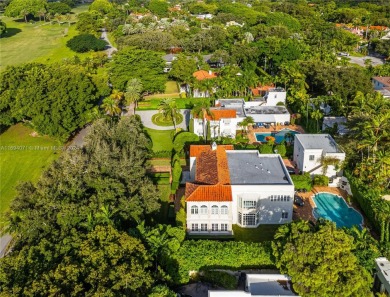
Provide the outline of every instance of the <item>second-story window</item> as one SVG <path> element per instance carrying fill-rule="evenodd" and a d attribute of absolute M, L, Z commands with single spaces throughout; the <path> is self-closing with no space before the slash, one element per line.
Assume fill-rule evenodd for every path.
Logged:
<path fill-rule="evenodd" d="M 221 207 L 221 215 L 227 215 L 228 213 L 228 206 L 224 205 L 222 206 Z"/>
<path fill-rule="evenodd" d="M 196 206 L 191 206 L 191 214 L 198 214 L 198 207 Z"/>
<path fill-rule="evenodd" d="M 218 214 L 218 206 L 217 205 L 213 205 L 211 208 L 211 213 L 214 215 Z"/>
<path fill-rule="evenodd" d="M 309 159 L 310 161 L 314 161 L 314 155 L 309 155 Z"/>
<path fill-rule="evenodd" d="M 205 215 L 207 215 L 208 211 L 208 209 L 206 205 L 202 205 L 200 208 L 200 214 Z"/>

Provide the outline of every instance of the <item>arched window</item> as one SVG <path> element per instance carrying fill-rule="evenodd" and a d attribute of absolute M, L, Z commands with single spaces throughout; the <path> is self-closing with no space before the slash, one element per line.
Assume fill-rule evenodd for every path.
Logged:
<path fill-rule="evenodd" d="M 224 205 L 222 206 L 221 207 L 221 213 L 220 211 L 221 215 L 227 215 L 228 213 L 228 206 Z"/>
<path fill-rule="evenodd" d="M 191 214 L 198 214 L 198 206 L 191 206 Z"/>
<path fill-rule="evenodd" d="M 217 205 L 213 205 L 211 208 L 211 213 L 214 214 L 218 214 L 218 206 Z"/>
<path fill-rule="evenodd" d="M 206 205 L 202 205 L 200 208 L 200 214 L 205 215 L 208 213 L 208 209 Z"/>

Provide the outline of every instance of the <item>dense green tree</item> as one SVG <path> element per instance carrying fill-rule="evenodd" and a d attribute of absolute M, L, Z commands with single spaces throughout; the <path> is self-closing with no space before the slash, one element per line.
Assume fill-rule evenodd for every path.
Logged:
<path fill-rule="evenodd" d="M 146 176 L 146 165 L 150 144 L 143 131 L 141 121 L 136 117 L 126 117 L 118 122 L 114 121 L 99 120 L 91 128 L 91 132 L 86 136 L 84 148 L 65 152 L 43 175 L 37 184 L 27 183 L 20 186 L 18 195 L 12 203 L 9 219 L 9 229 L 15 233 L 15 242 L 11 253 L 0 261 L 0 287 L 7 294 L 44 296 L 48 293 L 67 296 L 76 295 L 98 295 L 113 296 L 124 294 L 131 296 L 145 296 L 149 292 L 153 279 L 149 268 L 152 262 L 152 258 L 140 241 L 126 234 L 129 227 L 135 227 L 137 223 L 147 218 L 159 208 L 157 191 L 152 183 Z"/>
<path fill-rule="evenodd" d="M 59 14 L 64 15 L 71 12 L 71 7 L 68 5 L 64 3 L 60 2 L 51 2 L 47 4 L 46 8 L 48 13 L 53 14 L 51 15 Z"/>
<path fill-rule="evenodd" d="M 275 241 L 272 245 L 277 267 L 284 273 L 288 274 L 292 280 L 294 290 L 302 296 L 332 296 L 337 297 L 356 296 L 371 296 L 370 290 L 372 281 L 370 274 L 362 267 L 358 264 L 358 260 L 354 255 L 352 251 L 354 249 L 353 238 L 345 233 L 343 230 L 337 229 L 333 222 L 327 221 L 318 223 L 315 228 L 311 227 L 308 222 L 302 221 L 286 225 L 281 226 L 275 236 Z"/>
<path fill-rule="evenodd" d="M 103 25 L 100 14 L 96 11 L 92 11 L 90 12 L 85 12 L 78 14 L 78 20 L 76 24 L 76 28 L 80 33 L 91 34 L 92 34 L 98 37 L 101 33 L 99 32 Z"/>
<path fill-rule="evenodd" d="M 95 36 L 91 34 L 82 34 L 75 36 L 67 41 L 66 45 L 71 49 L 76 52 L 81 53 L 91 51 L 100 51 L 104 50 L 108 43 L 104 40 L 100 39 Z"/>
<path fill-rule="evenodd" d="M 161 54 L 157 52 L 132 48 L 126 48 L 116 54 L 113 58 L 110 64 L 111 80 L 115 88 L 121 90 L 125 90 L 129 78 L 137 78 L 141 80 L 144 92 L 165 92 L 165 86 L 166 78 L 163 74 L 163 69 L 165 64 L 161 57 Z"/>
<path fill-rule="evenodd" d="M 164 17 L 168 15 L 168 9 L 169 5 L 167 1 L 163 0 L 152 0 L 148 3 L 147 7 L 152 13 L 160 17 Z"/>
<path fill-rule="evenodd" d="M 104 110 L 104 112 L 110 116 L 118 116 L 120 115 L 122 110 L 121 109 L 119 106 L 119 101 L 114 98 L 110 96 L 104 99 L 100 107 Z"/>
<path fill-rule="evenodd" d="M 29 15 L 37 16 L 38 12 L 42 9 L 44 9 L 47 3 L 47 0 L 12 0 L 8 6 L 7 6 L 5 11 L 4 14 L 5 16 L 14 17 L 23 17 L 25 21 L 26 23 L 27 21 L 28 14 Z"/>
<path fill-rule="evenodd" d="M 168 51 L 172 47 L 179 46 L 180 42 L 171 34 L 167 32 L 153 31 L 149 30 L 141 34 L 135 34 L 128 36 L 124 36 L 117 39 L 118 46 L 121 48 L 128 46 L 133 46 L 141 49 L 157 51 Z"/>
<path fill-rule="evenodd" d="M 7 30 L 6 23 L 1 20 L 0 21 L 0 38 L 5 32 L 6 34 Z"/>
<path fill-rule="evenodd" d="M 113 7 L 112 3 L 107 0 L 94 0 L 90 6 L 89 7 L 89 11 L 96 11 L 103 15 L 106 14 L 108 14 L 113 8 Z"/>
<path fill-rule="evenodd" d="M 193 80 L 193 74 L 197 69 L 197 63 L 196 59 L 183 54 L 181 54 L 177 56 L 177 57 L 172 63 L 172 68 L 169 74 L 170 77 L 180 82 L 185 83 L 191 84 Z"/>
<path fill-rule="evenodd" d="M 87 115 L 97 101 L 99 91 L 84 67 L 79 65 L 61 64 L 44 65 L 42 64 L 26 64 L 21 66 L 7 68 L 0 76 L 0 87 L 1 91 L 0 98 L 0 120 L 2 124 L 7 125 L 20 121 L 29 122 L 37 132 L 56 137 L 64 141 L 68 138 L 69 134 L 78 128 L 82 127 L 87 122 Z"/>

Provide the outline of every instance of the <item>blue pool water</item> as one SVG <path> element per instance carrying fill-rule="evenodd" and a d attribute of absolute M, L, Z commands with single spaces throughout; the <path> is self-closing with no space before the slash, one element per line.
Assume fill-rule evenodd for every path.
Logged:
<path fill-rule="evenodd" d="M 324 218 L 328 220 L 332 221 L 336 223 L 337 227 L 346 227 L 350 228 L 356 224 L 360 229 L 363 222 L 362 215 L 354 209 L 349 207 L 343 198 L 339 196 L 333 194 L 327 193 L 320 193 L 314 196 L 314 201 L 317 207 L 313 209 L 313 214 L 316 219 L 320 218 Z"/>
<path fill-rule="evenodd" d="M 259 142 L 266 142 L 266 139 L 264 139 L 268 136 L 272 136 L 275 137 L 275 143 L 280 143 L 284 140 L 286 140 L 285 137 L 285 136 L 287 133 L 291 133 L 294 137 L 295 134 L 299 134 L 299 132 L 292 130 L 288 129 L 284 129 L 278 132 L 269 132 L 259 133 L 255 133 L 256 140 Z M 293 140 L 292 138 L 291 140 Z"/>

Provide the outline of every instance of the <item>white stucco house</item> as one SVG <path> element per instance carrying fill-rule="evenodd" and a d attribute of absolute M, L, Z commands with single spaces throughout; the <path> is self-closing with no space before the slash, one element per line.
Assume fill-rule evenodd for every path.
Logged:
<path fill-rule="evenodd" d="M 210 108 L 211 115 L 207 115 L 205 119 L 202 117 L 194 117 L 193 120 L 194 128 L 193 132 L 199 136 L 205 136 L 209 132 L 211 133 L 211 137 L 214 138 L 221 136 L 235 138 L 238 123 L 244 118 L 237 117 L 236 111 L 233 109 L 226 109 Z M 208 130 L 208 124 L 211 127 Z M 207 122 L 209 123 L 205 123 L 204 120 Z"/>
<path fill-rule="evenodd" d="M 291 222 L 292 218 L 294 190 L 294 186 L 280 155 L 272 154 L 259 154 L 258 150 L 235 151 L 232 145 L 204 145 L 190 146 L 190 176 L 191 182 L 187 182 L 185 195 L 187 212 L 187 233 L 192 234 L 210 234 L 215 235 L 232 234 L 232 225 L 236 224 L 245 228 L 255 228 L 262 224 L 281 224 Z"/>
<path fill-rule="evenodd" d="M 374 289 L 374 293 L 384 293 L 386 297 L 387 296 L 390 296 L 390 263 L 387 258 L 383 257 L 382 257 L 375 259 L 376 269 L 376 270 L 373 289 Z"/>
<path fill-rule="evenodd" d="M 208 290 L 208 297 L 243 297 L 256 296 L 269 297 L 292 296 L 299 296 L 293 291 L 292 286 L 291 279 L 289 276 L 280 274 L 247 274 L 245 280 L 245 291 L 233 290 Z"/>
<path fill-rule="evenodd" d="M 303 172 L 307 172 L 312 175 L 319 174 L 323 174 L 324 169 L 325 171 L 325 175 L 333 179 L 342 175 L 342 173 L 338 166 L 332 165 L 327 166 L 326 170 L 323 168 L 322 161 L 325 159 L 335 159 L 339 160 L 338 164 L 340 165 L 345 159 L 345 154 L 329 134 L 295 134 L 294 151 L 293 158 L 296 163 L 299 170 Z"/>
<path fill-rule="evenodd" d="M 245 107 L 258 106 L 276 106 L 281 103 L 286 104 L 286 94 L 287 94 L 284 88 L 278 87 L 274 87 L 274 85 L 270 85 L 272 86 L 265 86 L 263 87 L 251 88 L 252 95 L 256 98 L 252 101 L 246 102 L 247 106 Z"/>

